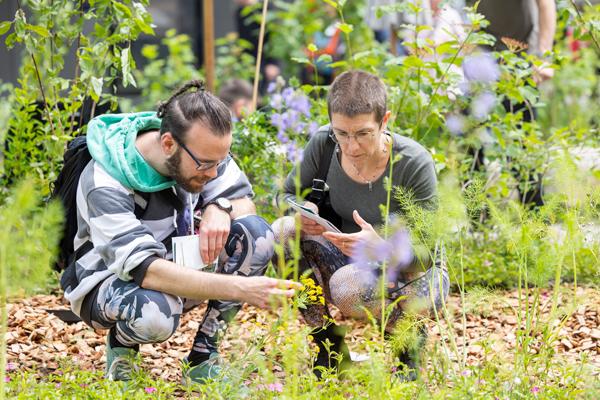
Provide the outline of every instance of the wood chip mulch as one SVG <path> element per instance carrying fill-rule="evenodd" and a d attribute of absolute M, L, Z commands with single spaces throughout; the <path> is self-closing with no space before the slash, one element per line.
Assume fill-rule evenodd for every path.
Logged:
<path fill-rule="evenodd" d="M 84 369 L 97 369 L 104 370 L 106 358 L 105 338 L 107 331 L 94 331 L 81 322 L 68 325 L 45 309 L 68 309 L 68 302 L 60 295 L 40 295 L 9 304 L 7 340 L 7 362 L 11 367 L 23 370 L 35 368 L 41 376 L 53 373 L 59 368 L 59 360 L 67 358 L 75 361 Z M 145 368 L 154 376 L 165 380 L 179 382 L 181 376 L 178 362 L 188 353 L 205 309 L 204 305 L 182 316 L 179 329 L 169 340 L 161 344 L 143 345 L 141 349 Z M 512 312 L 505 308 L 493 310 L 487 317 L 468 313 L 466 328 L 468 364 L 477 363 L 483 356 L 483 348 L 475 343 L 487 335 L 493 340 L 493 352 L 504 353 L 509 360 L 513 356 L 509 351 L 515 348 L 517 321 Z M 600 314 L 595 306 L 580 307 L 569 319 L 559 336 L 564 337 L 553 345 L 557 351 L 568 357 L 575 357 L 581 352 L 586 351 L 591 362 L 600 365 Z M 222 342 L 220 349 L 223 355 L 233 354 L 244 349 L 248 340 L 254 338 L 255 320 L 263 318 L 266 313 L 246 304 L 236 317 L 237 322 Z M 363 352 L 364 332 L 369 326 L 343 317 L 338 310 L 333 310 L 333 316 L 337 322 L 348 326 L 347 341 L 352 351 Z M 462 331 L 463 327 L 460 317 L 460 296 L 452 295 L 448 299 L 449 307 L 456 319 L 450 323 L 458 336 L 458 345 L 463 346 Z M 503 292 L 502 297 L 511 305 L 518 307 L 518 291 Z M 433 324 L 429 324 L 430 342 L 439 341 L 439 329 Z M 540 304 L 545 304 L 552 299 L 552 292 L 545 290 L 540 298 Z M 592 289 L 578 288 L 578 295 L 582 296 L 591 293 Z M 301 321 L 288 328 L 291 333 L 301 328 Z M 276 366 L 276 375 L 283 375 L 280 368 Z M 561 297 L 560 305 L 568 300 Z M 540 351 L 534 347 L 532 352 Z M 447 323 L 443 321 L 443 326 L 447 327 Z M 545 312 L 550 311 L 547 305 Z"/>

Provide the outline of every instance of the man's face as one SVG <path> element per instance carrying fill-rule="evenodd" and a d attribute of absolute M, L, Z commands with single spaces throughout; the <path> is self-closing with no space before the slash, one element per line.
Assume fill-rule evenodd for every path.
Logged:
<path fill-rule="evenodd" d="M 204 170 L 197 171 L 198 164 L 177 142 L 174 146 L 175 150 L 166 160 L 165 165 L 172 180 L 173 180 L 186 191 L 195 194 L 203 191 L 205 183 L 217 177 L 217 166 Z M 183 141 L 184 144 L 200 163 L 216 163 L 226 158 L 231 144 L 232 138 L 231 133 L 225 137 L 218 137 L 208 130 L 201 124 L 195 124 L 187 134 Z"/>

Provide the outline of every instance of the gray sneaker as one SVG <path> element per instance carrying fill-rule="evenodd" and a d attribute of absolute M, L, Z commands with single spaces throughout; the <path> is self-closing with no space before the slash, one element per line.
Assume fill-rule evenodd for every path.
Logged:
<path fill-rule="evenodd" d="M 184 367 L 188 364 L 187 357 L 183 359 L 183 365 L 181 385 L 188 388 L 194 384 L 204 385 L 212 380 L 217 379 L 224 383 L 228 383 L 232 380 L 225 372 L 227 365 L 226 361 L 216 352 L 210 354 L 210 359 L 194 367 L 188 368 Z"/>

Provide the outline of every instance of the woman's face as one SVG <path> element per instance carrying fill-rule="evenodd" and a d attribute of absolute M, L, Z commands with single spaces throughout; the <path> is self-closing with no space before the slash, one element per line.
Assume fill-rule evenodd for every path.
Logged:
<path fill-rule="evenodd" d="M 332 113 L 331 120 L 334 134 L 347 134 L 351 138 L 343 144 L 340 140 L 339 145 L 343 156 L 354 165 L 360 165 L 364 163 L 376 152 L 381 149 L 381 135 L 385 130 L 390 114 L 389 110 L 380 122 L 375 120 L 374 113 L 368 114 L 362 114 L 350 117 L 337 113 Z M 362 143 L 356 139 L 356 135 L 371 140 L 367 143 Z"/>

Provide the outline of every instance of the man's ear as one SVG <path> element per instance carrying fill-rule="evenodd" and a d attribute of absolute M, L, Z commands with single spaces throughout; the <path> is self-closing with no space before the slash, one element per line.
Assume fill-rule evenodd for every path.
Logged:
<path fill-rule="evenodd" d="M 177 144 L 172 135 L 169 131 L 160 137 L 161 146 L 163 151 L 165 155 L 169 156 L 175 153 Z"/>

